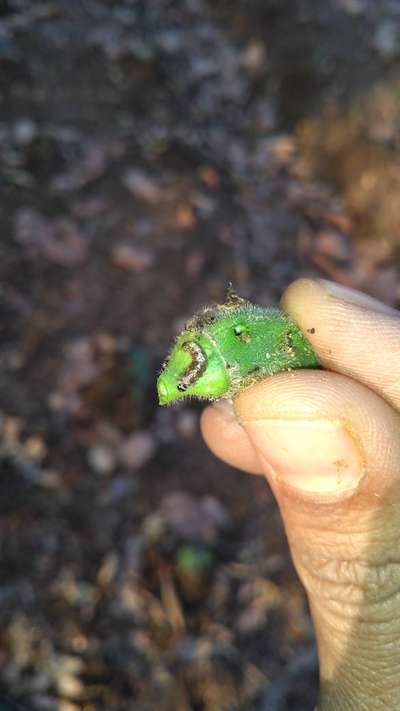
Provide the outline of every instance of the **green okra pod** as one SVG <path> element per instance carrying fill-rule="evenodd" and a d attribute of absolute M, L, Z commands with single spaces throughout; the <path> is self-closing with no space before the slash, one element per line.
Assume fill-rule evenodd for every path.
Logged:
<path fill-rule="evenodd" d="M 318 368 L 320 363 L 311 345 L 294 322 L 279 309 L 255 305 L 239 296 L 229 289 L 226 303 L 207 307 L 188 321 L 183 331 L 176 340 L 157 380 L 157 387 L 160 405 L 168 404 L 189 396 L 204 399 L 230 398 L 256 381 L 279 372 L 300 368 Z"/>

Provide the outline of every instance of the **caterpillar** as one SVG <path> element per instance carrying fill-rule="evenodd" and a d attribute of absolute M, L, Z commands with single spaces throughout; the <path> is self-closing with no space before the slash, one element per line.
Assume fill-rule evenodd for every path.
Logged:
<path fill-rule="evenodd" d="M 187 322 L 182 332 L 178 337 L 162 367 L 157 383 L 157 388 L 160 405 L 166 405 L 188 396 L 211 400 L 229 398 L 263 378 L 278 372 L 301 368 L 319 368 L 319 361 L 310 344 L 293 321 L 278 308 L 258 306 L 236 294 L 232 288 L 228 288 L 226 303 L 206 307 Z"/>

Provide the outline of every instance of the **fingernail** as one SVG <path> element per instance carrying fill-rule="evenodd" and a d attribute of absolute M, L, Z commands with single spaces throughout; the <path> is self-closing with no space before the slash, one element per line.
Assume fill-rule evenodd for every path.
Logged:
<path fill-rule="evenodd" d="M 329 280 L 322 279 L 318 279 L 319 283 L 330 296 L 344 301 L 353 305 L 372 310 L 379 313 L 384 313 L 397 316 L 399 315 L 397 311 L 389 306 L 368 295 L 349 287 L 344 286 Z"/>
<path fill-rule="evenodd" d="M 363 475 L 363 463 L 361 453 L 353 438 L 340 421 L 324 420 L 264 420 L 260 421 L 248 421 L 242 423 L 263 461 L 268 475 L 306 493 L 350 495 L 358 485 Z"/>

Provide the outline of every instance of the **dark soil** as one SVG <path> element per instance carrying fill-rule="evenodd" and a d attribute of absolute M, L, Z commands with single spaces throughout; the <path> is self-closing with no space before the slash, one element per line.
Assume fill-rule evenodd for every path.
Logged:
<path fill-rule="evenodd" d="M 304 594 L 293 570 L 277 509 L 264 481 L 234 471 L 213 458 L 199 437 L 197 403 L 161 410 L 155 398 L 154 379 L 174 334 L 203 303 L 222 300 L 228 282 L 257 303 L 276 303 L 283 289 L 298 275 L 322 275 L 362 289 L 395 306 L 399 300 L 400 5 L 396 0 L 237 0 L 113 0 L 1 0 L 0 5 L 0 145 L 1 473 L 0 668 L 4 707 L 45 711 L 284 711 L 310 711 L 316 699 L 317 667 L 312 628 Z"/>

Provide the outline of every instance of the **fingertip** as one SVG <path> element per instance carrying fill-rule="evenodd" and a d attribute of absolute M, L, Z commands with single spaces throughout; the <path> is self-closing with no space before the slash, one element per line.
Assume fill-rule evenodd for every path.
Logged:
<path fill-rule="evenodd" d="M 281 299 L 281 308 L 292 317 L 312 344 L 315 340 L 315 336 L 320 318 L 319 314 L 321 302 L 327 299 L 327 293 L 318 281 L 308 278 L 300 278 L 292 283 L 284 292 Z"/>
<path fill-rule="evenodd" d="M 400 321 L 398 312 L 392 309 L 361 292 L 324 280 L 300 279 L 292 283 L 283 295 L 281 303 L 282 307 L 297 324 L 314 349 L 323 367 L 349 376 L 363 383 L 377 392 L 398 409 L 400 408 L 400 361 L 398 355 L 400 347 Z"/>
<path fill-rule="evenodd" d="M 201 432 L 206 444 L 215 455 L 228 464 L 238 469 L 254 474 L 262 474 L 262 468 L 260 464 L 256 453 L 246 433 L 237 420 L 234 413 L 233 408 L 219 406 L 215 404 L 205 408 L 201 416 L 200 423 Z"/>

